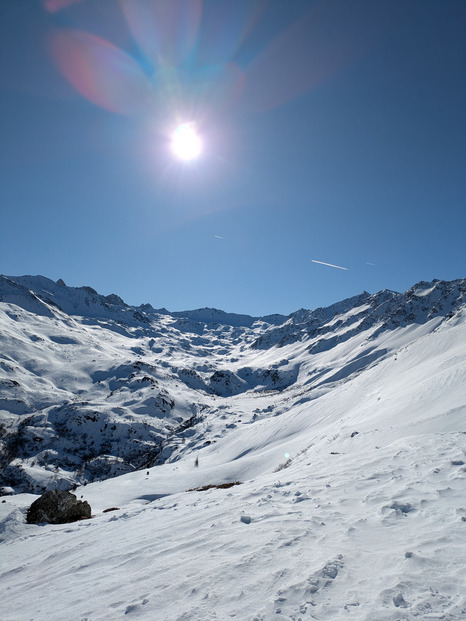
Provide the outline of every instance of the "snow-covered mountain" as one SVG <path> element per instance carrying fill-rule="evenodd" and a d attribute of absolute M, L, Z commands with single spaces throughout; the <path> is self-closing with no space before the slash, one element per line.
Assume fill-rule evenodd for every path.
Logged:
<path fill-rule="evenodd" d="M 0 483 L 17 491 L 40 492 L 54 487 L 65 488 L 181 458 L 182 454 L 222 437 L 241 420 L 253 421 L 282 412 L 289 402 L 314 399 L 340 381 L 345 381 L 376 364 L 396 356 L 401 334 L 414 332 L 413 337 L 456 323 L 464 303 L 465 281 L 420 283 L 404 294 L 385 291 L 372 295 L 365 293 L 323 309 L 299 311 L 288 317 L 278 316 L 255 318 L 207 309 L 172 314 L 146 305 L 136 308 L 128 306 L 116 295 L 102 296 L 89 287 L 73 288 L 45 277 L 0 277 L 2 348 L 1 352 L 2 472 Z M 242 395 L 255 400 L 257 406 L 238 415 Z"/>
<path fill-rule="evenodd" d="M 466 280 L 421 282 L 406 292 L 364 293 L 326 308 L 258 318 L 210 309 L 173 313 L 147 305 L 129 307 L 116 295 L 102 296 L 89 287 L 71 288 L 43 277 L 0 277 L 0 362 L 1 482 L 7 495 L 0 505 L 0 522 L 6 561 L 3 598 L 13 619 L 119 619 L 127 614 L 147 619 L 365 619 L 370 620 L 435 618 L 453 621 L 466 618 L 464 579 L 466 511 Z M 25 524 L 24 509 L 44 489 L 74 489 L 89 502 L 95 518 L 72 525 L 39 527 Z M 56 588 L 63 587 L 57 607 L 41 573 L 45 563 Z M 240 482 L 229 489 L 214 486 Z"/>

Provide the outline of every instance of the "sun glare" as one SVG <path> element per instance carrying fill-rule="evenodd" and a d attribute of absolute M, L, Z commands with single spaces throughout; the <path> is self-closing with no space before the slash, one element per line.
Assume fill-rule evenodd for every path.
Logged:
<path fill-rule="evenodd" d="M 195 159 L 200 155 L 202 148 L 201 140 L 197 133 L 193 124 L 191 123 L 186 123 L 178 126 L 174 134 L 172 142 L 172 148 L 173 152 L 177 158 L 185 161 L 189 161 Z"/>

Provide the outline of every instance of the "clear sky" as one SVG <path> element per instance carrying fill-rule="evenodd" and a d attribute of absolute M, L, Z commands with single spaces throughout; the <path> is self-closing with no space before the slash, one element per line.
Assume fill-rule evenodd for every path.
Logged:
<path fill-rule="evenodd" d="M 90 285 L 103 294 L 117 293 L 128 303 L 182 310 L 208 306 L 255 316 L 325 306 L 365 290 L 371 292 L 386 288 L 401 291 L 420 280 L 466 277 L 466 1 L 460 0 L 157 0 L 0 0 L 0 272 L 9 275 L 40 274 L 73 286 Z M 188 161 L 175 157 L 170 140 L 179 124 L 190 123 L 203 145 L 199 156 Z"/>

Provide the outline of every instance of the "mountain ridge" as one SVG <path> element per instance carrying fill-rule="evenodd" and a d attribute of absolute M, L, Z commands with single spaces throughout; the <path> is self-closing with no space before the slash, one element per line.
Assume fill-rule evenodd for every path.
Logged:
<path fill-rule="evenodd" d="M 90 286 L 68 287 L 61 278 L 56 282 L 43 276 L 10 276 L 0 275 L 0 295 L 7 300 L 8 290 L 5 281 L 9 281 L 32 292 L 42 300 L 54 303 L 65 312 L 85 316 L 92 312 L 100 312 L 104 316 L 108 316 L 108 311 L 111 306 L 118 306 L 124 309 L 130 309 L 134 312 L 149 316 L 155 314 L 168 315 L 181 318 L 186 318 L 203 323 L 223 323 L 227 325 L 239 326 L 244 325 L 249 327 L 259 319 L 279 321 L 286 317 L 282 315 L 271 315 L 261 318 L 239 313 L 229 313 L 219 309 L 205 307 L 200 309 L 170 312 L 166 308 L 154 309 L 151 304 L 142 304 L 138 306 L 131 306 L 127 304 L 116 294 L 104 295 L 100 294 Z M 67 297 L 63 296 L 64 289 L 69 293 Z M 136 319 L 142 320 L 137 314 Z"/>
<path fill-rule="evenodd" d="M 0 277 L 0 299 L 3 348 L 0 358 L 1 464 L 0 484 L 6 489 L 35 492 L 55 486 L 65 488 L 176 459 L 213 439 L 202 430 L 211 417 L 217 427 L 216 436 L 222 437 L 237 426 L 235 411 L 241 399 L 263 401 L 265 406 L 248 409 L 251 422 L 282 411 L 285 400 L 307 402 L 396 354 L 390 340 L 400 340 L 403 332 L 423 335 L 446 325 L 452 325 L 465 312 L 466 280 L 419 282 L 404 293 L 383 290 L 375 294 L 362 293 L 325 308 L 299 310 L 286 317 L 278 315 L 256 318 L 209 309 L 170 313 L 158 311 L 147 305 L 132 308 L 116 295 L 102 296 L 90 287 L 71 288 L 43 277 Z"/>
<path fill-rule="evenodd" d="M 373 294 L 364 291 L 356 295 L 334 303 L 326 307 L 319 307 L 313 310 L 299 309 L 287 315 L 275 314 L 270 314 L 258 317 L 245 314 L 231 313 L 219 309 L 207 307 L 197 309 L 180 311 L 169 311 L 165 308 L 154 309 L 151 304 L 142 304 L 138 306 L 131 306 L 127 304 L 116 294 L 102 295 L 90 286 L 68 287 L 61 278 L 55 281 L 42 276 L 10 276 L 0 275 L 0 298 L 4 301 L 8 301 L 8 286 L 4 285 L 9 282 L 31 291 L 34 296 L 45 302 L 54 304 L 67 313 L 85 316 L 93 310 L 99 310 L 104 316 L 109 315 L 101 309 L 108 309 L 112 306 L 132 310 L 136 315 L 135 320 L 144 321 L 140 316 L 158 314 L 187 319 L 202 323 L 218 323 L 226 325 L 250 327 L 254 322 L 261 321 L 274 325 L 282 323 L 293 317 L 295 324 L 301 316 L 311 313 L 316 316 L 335 313 L 342 308 L 373 296 L 392 296 L 398 299 L 403 295 L 409 298 L 429 296 L 435 289 L 438 293 L 442 287 L 442 283 L 451 283 L 452 287 L 458 286 L 460 292 L 464 297 L 465 291 L 464 279 L 458 279 L 451 281 L 443 281 L 436 278 L 429 282 L 422 280 L 403 293 L 385 289 Z M 64 289 L 69 293 L 67 297 L 60 295 Z"/>
<path fill-rule="evenodd" d="M 3 299 L 0 303 L 0 466 L 3 495 L 0 504 L 1 586 L 3 607 L 12 619 L 122 619 L 128 616 L 169 621 L 237 618 L 252 621 L 317 619 L 321 621 L 423 619 L 463 620 L 466 616 L 466 598 L 464 594 L 466 437 L 466 329 L 465 280 L 420 282 L 405 292 L 364 293 L 328 309 L 299 310 L 277 325 L 258 320 L 250 326 L 206 323 L 142 308 L 142 313 L 85 289 L 73 293 L 62 307 L 76 309 L 82 303 L 87 316 L 68 314 L 55 304 L 68 294 L 64 284 L 55 298 L 9 281 L 1 281 Z M 92 518 L 69 524 L 27 524 L 27 509 L 45 489 L 70 489 L 92 508 Z M 209 311 L 205 319 L 222 317 Z"/>

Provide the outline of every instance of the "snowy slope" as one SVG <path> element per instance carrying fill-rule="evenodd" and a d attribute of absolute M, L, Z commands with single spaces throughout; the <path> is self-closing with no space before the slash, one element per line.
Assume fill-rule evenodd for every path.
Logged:
<path fill-rule="evenodd" d="M 27 526 L 23 512 L 36 496 L 26 492 L 3 497 L 0 507 L 2 619 L 187 619 L 354 619 L 372 621 L 391 619 L 465 619 L 466 497 L 466 281 L 420 283 L 404 294 L 386 291 L 372 295 L 365 293 L 325 309 L 303 310 L 284 318 L 221 317 L 221 313 L 204 311 L 172 314 L 147 307 L 136 309 L 89 292 L 68 288 L 39 277 L 3 278 L 0 285 L 2 394 L 5 469 L 4 484 L 23 492 L 92 481 L 74 491 L 92 504 L 93 520 L 59 526 Z M 188 490 L 231 482 L 242 483 L 226 489 Z"/>
<path fill-rule="evenodd" d="M 280 413 L 294 401 L 304 403 L 394 354 L 400 342 L 394 336 L 411 341 L 453 320 L 464 304 L 465 281 L 421 283 L 405 294 L 384 291 L 374 295 L 364 293 L 324 309 L 312 311 L 301 310 L 288 317 L 255 318 L 207 309 L 172 314 L 153 310 L 148 304 L 138 308 L 127 306 L 117 295 L 101 296 L 88 287 L 71 288 L 43 277 L 0 278 L 0 323 L 2 342 L 0 365 L 0 407 L 2 427 L 1 484 L 16 491 L 36 493 L 54 487 L 66 488 L 179 458 L 183 454 L 230 433 L 239 420 L 255 420 Z"/>

